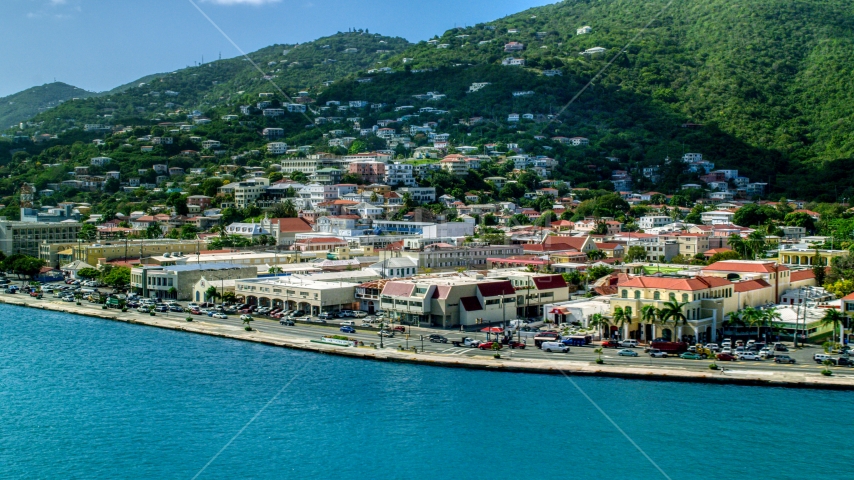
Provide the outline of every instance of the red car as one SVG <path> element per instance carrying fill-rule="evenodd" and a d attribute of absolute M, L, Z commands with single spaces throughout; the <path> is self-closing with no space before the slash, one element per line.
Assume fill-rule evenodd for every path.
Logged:
<path fill-rule="evenodd" d="M 402 326 L 397 326 L 393 328 L 393 331 L 403 333 L 407 332 L 406 331 L 406 327 Z"/>
<path fill-rule="evenodd" d="M 511 349 L 520 348 L 520 349 L 524 349 L 526 348 L 526 344 L 521 342 L 514 341 L 510 341 L 508 345 Z"/>
<path fill-rule="evenodd" d="M 716 355 L 716 359 L 718 360 L 725 361 L 736 361 L 737 359 L 736 357 L 730 354 L 726 353 L 720 353 Z"/>
<path fill-rule="evenodd" d="M 606 340 L 602 342 L 602 347 L 605 348 L 619 348 L 619 343 L 615 340 Z"/>
<path fill-rule="evenodd" d="M 201 313 L 202 312 L 198 309 L 194 308 L 195 309 L 191 309 L 189 313 L 193 314 L 194 315 L 200 315 Z"/>
<path fill-rule="evenodd" d="M 478 345 L 478 349 L 485 350 L 492 350 L 494 345 L 498 345 L 497 346 L 496 348 L 500 350 L 503 346 L 499 343 L 495 342 L 485 342 Z"/>

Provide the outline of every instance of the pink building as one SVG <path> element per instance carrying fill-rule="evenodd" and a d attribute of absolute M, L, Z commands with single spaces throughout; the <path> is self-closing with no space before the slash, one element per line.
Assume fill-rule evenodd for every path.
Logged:
<path fill-rule="evenodd" d="M 386 164 L 382 162 L 372 161 L 355 161 L 349 164 L 348 173 L 360 176 L 363 180 L 369 183 L 380 183 L 382 182 L 386 172 Z"/>

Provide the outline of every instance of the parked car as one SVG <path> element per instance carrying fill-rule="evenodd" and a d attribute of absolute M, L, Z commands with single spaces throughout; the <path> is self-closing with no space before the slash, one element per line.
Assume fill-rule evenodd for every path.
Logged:
<path fill-rule="evenodd" d="M 839 358 L 831 359 L 837 366 L 847 366 L 851 367 L 854 366 L 854 359 L 846 358 L 847 357 L 843 357 Z"/>
<path fill-rule="evenodd" d="M 774 356 L 774 351 L 767 348 L 764 348 L 759 351 L 759 356 L 764 359 L 771 358 L 775 357 Z"/>
<path fill-rule="evenodd" d="M 380 330 L 382 331 L 378 332 L 378 335 L 384 337 L 392 337 L 394 336 L 394 332 L 392 332 L 385 330 Z"/>
<path fill-rule="evenodd" d="M 169 311 L 169 307 L 168 307 L 165 305 L 157 305 L 159 306 L 155 307 L 155 311 L 158 312 L 164 313 Z"/>
<path fill-rule="evenodd" d="M 342 310 L 338 312 L 338 317 L 341 318 L 354 317 L 354 312 L 351 310 Z"/>
<path fill-rule="evenodd" d="M 499 342 L 495 342 L 489 341 L 491 342 L 484 342 L 479 345 L 478 346 L 479 349 L 484 350 L 491 350 L 495 348 L 500 350 L 500 349 L 504 347 Z"/>
<path fill-rule="evenodd" d="M 635 351 L 630 349 L 623 349 L 618 352 L 618 356 L 626 356 L 637 357 L 638 355 L 639 354 Z"/>
<path fill-rule="evenodd" d="M 227 319 L 228 317 L 229 316 L 224 313 L 216 312 L 218 313 L 214 313 L 210 316 L 213 318 L 222 319 Z"/>
<path fill-rule="evenodd" d="M 406 327 L 402 326 L 397 326 L 393 328 L 393 331 L 401 333 L 405 333 L 406 331 Z"/>
<path fill-rule="evenodd" d="M 353 315 L 355 318 L 365 318 L 367 315 L 367 313 L 362 311 L 355 311 L 354 310 Z"/>
<path fill-rule="evenodd" d="M 201 312 L 198 308 L 194 308 L 189 310 L 189 313 L 195 315 L 200 315 L 201 313 Z"/>
<path fill-rule="evenodd" d="M 650 349 L 649 351 L 650 357 L 655 358 L 668 358 L 668 354 L 658 349 Z"/>
<path fill-rule="evenodd" d="M 355 326 L 355 322 L 353 321 L 345 321 L 341 323 L 341 325 L 346 326 Z"/>
<path fill-rule="evenodd" d="M 774 357 L 775 364 L 776 363 L 795 364 L 796 360 L 787 355 L 778 355 Z"/>
<path fill-rule="evenodd" d="M 637 348 L 639 343 L 635 340 L 627 339 L 628 340 L 623 340 L 619 342 L 618 343 L 619 346 L 623 348 Z"/>
<path fill-rule="evenodd" d="M 515 348 L 524 349 L 526 348 L 526 344 L 522 342 L 515 341 L 510 341 L 507 345 L 512 349 L 517 349 Z"/>
<path fill-rule="evenodd" d="M 751 352 L 744 352 L 738 355 L 738 360 L 747 360 L 760 361 L 763 359 L 758 354 Z"/>
<path fill-rule="evenodd" d="M 436 334 L 432 334 L 428 337 L 430 342 L 435 343 L 448 343 L 448 339 L 445 337 L 441 335 Z"/>
<path fill-rule="evenodd" d="M 717 352 L 720 351 L 721 347 L 717 344 L 714 343 L 710 343 L 705 345 L 705 348 L 708 349 L 713 352 Z"/>
<path fill-rule="evenodd" d="M 729 353 L 719 353 L 716 355 L 716 359 L 722 361 L 735 361 L 738 359 L 737 358 Z"/>
<path fill-rule="evenodd" d="M 619 347 L 619 343 L 617 341 L 613 340 L 606 340 L 602 342 L 602 347 L 605 348 L 617 348 Z"/>
<path fill-rule="evenodd" d="M 356 333 L 356 329 L 351 326 L 341 326 L 339 330 L 343 333 Z"/>
<path fill-rule="evenodd" d="M 244 314 L 239 317 L 241 321 L 250 321 L 254 320 L 252 316 L 248 314 Z"/>
<path fill-rule="evenodd" d="M 324 320 L 329 320 L 333 318 L 333 316 L 332 314 L 327 312 L 323 312 L 318 315 L 318 318 Z"/>
<path fill-rule="evenodd" d="M 169 307 L 168 306 L 169 311 L 174 312 L 184 312 L 184 309 L 181 307 L 177 305 L 173 305 Z"/>
<path fill-rule="evenodd" d="M 820 364 L 821 363 L 825 360 L 831 359 L 831 355 L 822 353 L 817 353 L 815 354 L 814 354 L 813 358 L 815 362 Z"/>
<path fill-rule="evenodd" d="M 287 326 L 294 326 L 295 324 L 292 320 L 284 318 L 283 318 L 278 322 L 282 325 Z"/>
<path fill-rule="evenodd" d="M 681 353 L 680 358 L 685 359 L 698 360 L 702 359 L 702 356 L 698 354 L 689 352 L 686 352 L 682 354 Z"/>

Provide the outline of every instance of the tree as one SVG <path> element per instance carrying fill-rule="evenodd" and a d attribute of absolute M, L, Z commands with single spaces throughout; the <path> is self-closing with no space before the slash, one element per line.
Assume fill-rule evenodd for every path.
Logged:
<path fill-rule="evenodd" d="M 741 318 L 741 312 L 733 311 L 726 315 L 727 319 L 722 324 L 731 328 L 734 336 L 735 336 L 736 328 L 740 325 L 745 325 Z"/>
<path fill-rule="evenodd" d="M 793 212 L 785 215 L 783 222 L 788 226 L 795 226 L 805 228 L 810 233 L 815 231 L 816 226 L 814 218 L 810 215 L 804 212 Z"/>
<path fill-rule="evenodd" d="M 763 320 L 762 317 L 762 312 L 752 307 L 748 306 L 742 310 L 740 318 L 746 326 L 751 327 L 757 327 L 757 338 L 759 335 L 759 329 L 761 328 Z"/>
<path fill-rule="evenodd" d="M 78 233 L 78 238 L 84 241 L 91 241 L 95 239 L 98 232 L 96 227 L 92 224 L 82 224 L 80 231 Z"/>
<path fill-rule="evenodd" d="M 588 251 L 586 255 L 589 261 L 600 260 L 606 258 L 607 254 L 602 250 L 597 249 L 595 250 Z"/>
<path fill-rule="evenodd" d="M 854 279 L 841 279 L 831 283 L 827 283 L 823 286 L 827 289 L 827 291 L 833 294 L 838 298 L 841 298 L 851 293 L 854 293 Z"/>
<path fill-rule="evenodd" d="M 683 308 L 688 303 L 679 303 L 675 301 L 669 301 L 664 303 L 660 313 L 661 322 L 666 325 L 669 321 L 673 323 L 674 328 L 678 327 L 680 324 L 685 325 L 687 324 L 687 317 L 683 312 Z"/>
<path fill-rule="evenodd" d="M 729 236 L 727 242 L 729 246 L 733 251 L 737 252 L 740 257 L 745 258 L 749 256 L 749 252 L 750 250 L 748 245 L 740 235 L 734 233 Z"/>
<path fill-rule="evenodd" d="M 588 269 L 587 274 L 588 272 L 588 278 L 594 281 L 605 276 L 609 275 L 613 272 L 612 268 L 602 265 L 597 265 L 599 266 L 594 266 Z"/>
<path fill-rule="evenodd" d="M 237 298 L 235 292 L 228 291 L 221 293 L 221 299 L 226 303 L 233 303 L 235 302 Z"/>
<path fill-rule="evenodd" d="M 185 216 L 189 214 L 189 208 L 187 203 L 187 199 L 179 193 L 172 193 L 166 201 L 166 205 L 172 207 L 174 210 L 176 215 L 180 215 Z"/>
<path fill-rule="evenodd" d="M 733 250 L 728 251 L 720 252 L 714 254 L 709 260 L 709 265 L 719 261 L 733 260 L 737 260 L 742 258 L 740 254 Z"/>
<path fill-rule="evenodd" d="M 295 182 L 302 183 L 307 182 L 308 178 L 305 173 L 298 171 L 293 171 L 295 172 L 291 172 L 289 176 L 291 180 Z"/>
<path fill-rule="evenodd" d="M 127 267 L 114 267 L 102 277 L 102 281 L 115 289 L 123 288 L 129 285 L 131 276 L 131 269 Z"/>
<path fill-rule="evenodd" d="M 613 318 L 612 319 L 614 323 L 619 329 L 621 337 L 627 336 L 627 327 L 632 323 L 632 318 L 631 307 L 627 307 L 624 309 L 618 306 L 614 308 Z"/>
<path fill-rule="evenodd" d="M 765 240 L 765 235 L 761 232 L 757 230 L 749 234 L 747 238 L 746 243 L 754 259 L 764 256 L 768 249 L 768 246 Z"/>
<path fill-rule="evenodd" d="M 660 310 L 653 305 L 644 305 L 641 310 L 641 321 L 645 324 L 652 325 L 652 339 L 656 338 L 655 333 L 655 325 L 660 315 Z"/>
<path fill-rule="evenodd" d="M 644 261 L 646 258 L 646 249 L 642 246 L 637 245 L 629 247 L 628 251 L 625 256 L 626 263 L 627 262 Z"/>
<path fill-rule="evenodd" d="M 100 276 L 101 272 L 94 268 L 84 268 L 77 271 L 76 275 L 77 277 L 89 280 L 97 278 Z"/>
<path fill-rule="evenodd" d="M 825 326 L 830 325 L 832 326 L 832 340 L 835 346 L 836 342 L 836 332 L 843 323 L 846 322 L 847 318 L 842 312 L 836 309 L 831 308 L 826 310 L 824 315 L 821 321 L 821 325 Z"/>
<path fill-rule="evenodd" d="M 812 270 L 815 277 L 817 286 L 823 286 L 827 275 L 825 265 L 822 264 L 822 258 L 819 251 L 816 249 L 814 257 L 813 265 Z"/>
<path fill-rule="evenodd" d="M 149 224 L 144 233 L 145 238 L 150 239 L 157 239 L 163 237 L 163 232 L 160 223 L 155 221 Z"/>
<path fill-rule="evenodd" d="M 211 285 L 206 289 L 205 294 L 205 298 L 209 300 L 214 300 L 220 296 L 219 292 L 215 286 Z"/>
<path fill-rule="evenodd" d="M 608 326 L 608 320 L 601 314 L 597 313 L 593 314 L 589 317 L 588 326 L 591 327 L 596 328 L 600 339 L 602 338 L 602 334 L 601 330 L 603 326 Z"/>

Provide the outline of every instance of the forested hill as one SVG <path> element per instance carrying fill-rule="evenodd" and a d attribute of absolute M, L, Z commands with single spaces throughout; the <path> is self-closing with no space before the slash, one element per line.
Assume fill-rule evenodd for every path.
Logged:
<path fill-rule="evenodd" d="M 38 126 L 23 130 L 26 134 L 36 131 L 58 134 L 86 123 L 113 124 L 145 124 L 168 120 L 166 114 L 177 111 L 204 110 L 214 107 L 229 104 L 248 95 L 257 98 L 260 92 L 274 92 L 277 100 L 285 101 L 278 92 L 279 88 L 290 97 L 303 90 L 313 93 L 327 81 L 335 81 L 360 71 L 382 65 L 383 60 L 402 51 L 411 44 L 403 38 L 386 37 L 366 32 L 345 32 L 298 45 L 274 45 L 249 54 L 250 61 L 243 57 L 215 61 L 173 72 L 149 76 L 84 101 L 66 102 L 58 108 L 38 114 L 31 121 Z M 253 63 L 263 71 L 258 71 Z"/>
<path fill-rule="evenodd" d="M 594 84 L 598 87 L 616 86 L 654 100 L 686 121 L 712 126 L 758 148 L 774 150 L 793 162 L 791 166 L 781 165 L 783 173 L 810 172 L 799 168 L 804 164 L 820 168 L 827 161 L 851 158 L 854 151 L 854 44 L 854 3 L 843 0 L 752 0 L 744 3 L 727 0 L 707 0 L 700 2 L 673 2 Z M 488 63 L 497 65 L 508 56 L 526 59 L 529 69 L 562 68 L 564 77 L 589 79 L 665 7 L 668 1 L 598 0 L 572 0 L 533 9 L 486 24 L 446 31 L 435 43 L 420 42 L 390 62 L 401 69 L 404 57 L 411 69 Z M 502 47 L 512 41 L 524 43 L 524 51 L 506 54 Z M 578 54 L 595 46 L 608 49 L 604 54 L 590 56 Z M 591 33 L 576 35 L 578 27 L 591 26 Z"/>
<path fill-rule="evenodd" d="M 86 98 L 96 94 L 61 82 L 56 82 L 27 89 L 0 99 L 0 130 L 4 130 L 12 125 L 29 120 L 40 112 L 57 106 L 66 101 L 76 98 Z"/>

